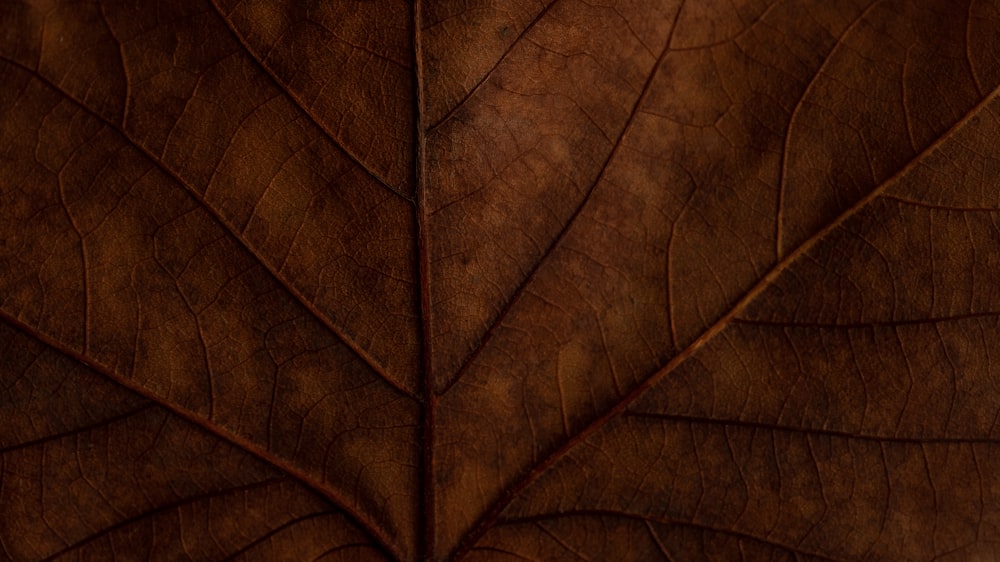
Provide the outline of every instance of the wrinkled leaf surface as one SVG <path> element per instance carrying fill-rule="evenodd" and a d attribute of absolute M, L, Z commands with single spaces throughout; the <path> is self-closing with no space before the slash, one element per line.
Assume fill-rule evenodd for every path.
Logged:
<path fill-rule="evenodd" d="M 216 0 L 156 2 L 17 0 L 0 3 L 0 558 L 14 560 L 730 560 L 989 559 L 1000 555 L 1000 100 L 1000 5 L 991 1 L 718 0 L 317 2 Z"/>

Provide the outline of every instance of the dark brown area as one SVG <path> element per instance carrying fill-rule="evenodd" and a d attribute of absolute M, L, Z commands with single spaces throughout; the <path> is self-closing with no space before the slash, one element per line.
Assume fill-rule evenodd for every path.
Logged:
<path fill-rule="evenodd" d="M 0 5 L 0 560 L 666 560 L 963 560 L 996 558 L 1000 538 L 1000 141 L 1000 4 L 993 1 L 721 0 L 313 2 L 204 0 L 152 2 L 34 0 Z"/>

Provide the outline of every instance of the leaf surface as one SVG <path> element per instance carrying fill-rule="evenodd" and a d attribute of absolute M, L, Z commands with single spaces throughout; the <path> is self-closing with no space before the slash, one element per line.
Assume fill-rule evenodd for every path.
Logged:
<path fill-rule="evenodd" d="M 968 559 L 995 557 L 1000 533 L 1000 390 L 994 368 L 1000 309 L 998 232 L 1000 9 L 992 2 L 901 1 L 431 2 L 53 2 L 41 0 L 0 5 L 0 251 L 0 452 L 0 556 L 9 559 L 515 560 Z"/>

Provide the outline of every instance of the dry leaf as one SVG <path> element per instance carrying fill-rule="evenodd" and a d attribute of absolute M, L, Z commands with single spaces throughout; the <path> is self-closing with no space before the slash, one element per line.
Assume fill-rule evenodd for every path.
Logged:
<path fill-rule="evenodd" d="M 10 560 L 728 560 L 989 559 L 1000 555 L 1000 384 L 994 356 L 1000 339 L 1000 101 L 1000 5 L 988 1 L 711 0 L 347 2 L 189 1 L 143 3 L 34 0 L 0 3 L 0 553 Z"/>

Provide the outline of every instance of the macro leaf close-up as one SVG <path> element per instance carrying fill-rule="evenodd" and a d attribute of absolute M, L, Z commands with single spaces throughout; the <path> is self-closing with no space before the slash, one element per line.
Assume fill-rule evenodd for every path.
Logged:
<path fill-rule="evenodd" d="M 1000 3 L 993 0 L 162 0 L 0 0 L 0 560 L 524 561 L 997 560 L 1000 552 Z"/>

